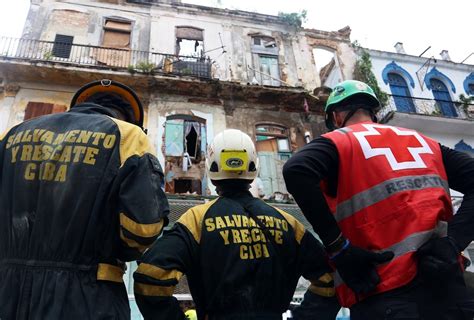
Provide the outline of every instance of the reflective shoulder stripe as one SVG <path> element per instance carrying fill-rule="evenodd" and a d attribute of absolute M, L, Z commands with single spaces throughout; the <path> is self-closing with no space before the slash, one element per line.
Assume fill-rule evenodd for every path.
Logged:
<path fill-rule="evenodd" d="M 162 230 L 164 223 L 164 219 L 156 223 L 148 224 L 144 224 L 138 223 L 133 220 L 125 215 L 124 213 L 120 213 L 120 222 L 121 226 L 131 233 L 140 237 L 144 237 L 145 238 L 157 236 Z"/>
<path fill-rule="evenodd" d="M 383 182 L 353 196 L 353 197 L 338 204 L 336 209 L 335 218 L 337 222 L 349 217 L 361 210 L 390 197 L 400 192 L 405 191 L 422 190 L 432 188 L 443 188 L 449 195 L 449 189 L 448 182 L 444 180 L 438 175 L 418 175 L 416 176 L 406 176 L 394 178 Z"/>
<path fill-rule="evenodd" d="M 118 266 L 112 265 L 111 264 L 99 263 L 97 271 L 97 280 L 108 281 L 123 283 L 123 278 L 124 270 Z"/>
<path fill-rule="evenodd" d="M 327 297 L 332 297 L 336 295 L 335 287 L 322 287 L 312 284 L 311 284 L 308 289 L 309 290 L 313 293 L 320 296 Z"/>
<path fill-rule="evenodd" d="M 181 216 L 177 222 L 185 226 L 193 236 L 195 240 L 199 243 L 201 238 L 202 226 L 203 219 L 205 215 L 208 210 L 219 198 L 218 198 L 204 204 L 196 206 L 190 209 L 185 213 Z"/>
<path fill-rule="evenodd" d="M 163 297 L 172 296 L 175 288 L 175 286 L 161 286 L 145 284 L 144 284 L 136 282 L 134 284 L 134 290 L 135 294 L 138 294 L 146 296 L 161 296 Z"/>
<path fill-rule="evenodd" d="M 4 131 L 6 132 L 0 133 L 0 141 L 2 141 L 5 137 L 7 135 L 8 131 Z"/>
<path fill-rule="evenodd" d="M 305 232 L 305 230 L 304 225 L 291 215 L 280 209 L 275 207 L 272 207 L 275 209 L 280 213 L 289 224 L 292 228 L 295 234 L 296 241 L 300 244 Z"/>
<path fill-rule="evenodd" d="M 145 263 L 140 263 L 135 273 L 139 273 L 150 277 L 159 280 L 174 280 L 178 281 L 182 278 L 183 273 L 177 270 L 171 269 L 173 270 L 167 270 L 157 266 Z"/>
<path fill-rule="evenodd" d="M 109 118 L 116 123 L 120 132 L 120 162 L 122 167 L 126 160 L 134 155 L 141 156 L 148 153 L 155 155 L 156 154 L 145 133 L 139 127 L 124 121 L 113 118 Z"/>

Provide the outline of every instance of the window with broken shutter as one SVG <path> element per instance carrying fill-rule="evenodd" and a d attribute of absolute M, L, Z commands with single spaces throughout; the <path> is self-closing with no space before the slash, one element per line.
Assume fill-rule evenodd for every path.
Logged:
<path fill-rule="evenodd" d="M 103 45 L 104 47 L 119 48 L 123 49 L 130 48 L 131 28 L 131 21 L 121 21 L 117 20 L 107 19 L 105 22 L 104 28 Z"/>
<path fill-rule="evenodd" d="M 275 39 L 270 37 L 257 35 L 252 37 L 251 49 L 253 61 L 254 75 L 255 80 L 261 85 L 276 86 L 280 86 L 280 73 L 278 59 L 278 47 Z M 252 78 L 250 82 L 255 82 Z"/>
<path fill-rule="evenodd" d="M 49 103 L 35 102 L 28 102 L 25 112 L 24 120 L 27 120 L 35 118 L 44 115 L 55 113 L 65 112 L 67 108 L 65 105 L 61 105 Z"/>

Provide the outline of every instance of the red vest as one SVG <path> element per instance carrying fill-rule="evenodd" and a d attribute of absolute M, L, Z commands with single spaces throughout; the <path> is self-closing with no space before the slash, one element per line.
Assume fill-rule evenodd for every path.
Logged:
<path fill-rule="evenodd" d="M 381 281 L 374 292 L 369 295 L 391 290 L 409 283 L 415 276 L 417 272 L 416 250 L 432 236 L 445 236 L 447 229 L 447 222 L 452 216 L 452 208 L 447 179 L 439 143 L 412 130 L 373 123 L 361 123 L 336 130 L 323 135 L 334 143 L 338 151 L 339 160 L 337 194 L 332 195 L 324 182 L 322 185 L 327 201 L 344 236 L 350 240 L 352 244 L 375 252 L 389 250 L 395 252 L 395 257 L 392 261 L 377 268 Z M 335 277 L 336 292 L 342 306 L 349 307 L 367 296 L 356 297 L 355 293 L 345 285 L 336 272 Z"/>

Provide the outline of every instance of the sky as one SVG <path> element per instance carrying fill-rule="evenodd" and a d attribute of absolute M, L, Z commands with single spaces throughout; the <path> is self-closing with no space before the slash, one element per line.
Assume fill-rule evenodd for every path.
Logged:
<path fill-rule="evenodd" d="M 377 0 L 229 0 L 184 0 L 183 2 L 233 9 L 237 9 L 275 15 L 279 12 L 300 12 L 304 9 L 308 11 L 308 20 L 303 26 L 328 31 L 335 31 L 348 25 L 352 28 L 351 40 L 357 40 L 363 47 L 393 52 L 395 42 L 403 42 L 406 53 L 419 56 L 427 47 L 432 46 L 423 56 L 439 58 L 439 53 L 443 50 L 448 50 L 453 62 L 460 62 L 474 51 L 473 23 L 474 0 L 399 0 L 395 1 Z M 0 35 L 19 37 L 21 33 L 29 5 L 29 0 L 0 0 Z M 474 53 L 465 63 L 474 64 Z"/>

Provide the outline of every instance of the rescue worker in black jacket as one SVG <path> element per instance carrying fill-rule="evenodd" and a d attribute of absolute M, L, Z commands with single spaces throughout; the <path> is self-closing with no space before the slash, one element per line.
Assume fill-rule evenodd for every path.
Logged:
<path fill-rule="evenodd" d="M 161 186 L 163 173 L 143 129 L 143 109 L 137 96 L 130 88 L 118 82 L 104 80 L 91 83 L 81 88 L 72 99 L 70 112 L 44 116 L 24 122 L 14 127 L 3 136 L 0 143 L 0 319 L 130 319 L 130 311 L 127 295 L 122 279 L 125 261 L 137 260 L 147 247 L 151 245 L 167 222 L 168 204 Z"/>
<path fill-rule="evenodd" d="M 254 197 L 249 192 L 250 184 L 257 175 L 258 160 L 254 144 L 248 135 L 238 130 L 230 129 L 217 135 L 209 148 L 206 163 L 208 174 L 219 195 L 216 199 L 188 210 L 169 231 L 165 231 L 163 235 L 144 256 L 134 275 L 136 301 L 145 319 L 173 320 L 185 318 L 176 298 L 172 296 L 174 288 L 184 273 L 187 277 L 189 287 L 197 309 L 198 319 L 217 320 L 257 319 L 262 320 L 282 319 L 282 313 L 288 309 L 299 278 L 302 275 L 313 282 L 312 290 L 324 299 L 330 299 L 334 307 L 328 312 L 314 315 L 320 319 L 334 319 L 339 309 L 334 293 L 334 287 L 322 246 L 293 216 Z"/>

